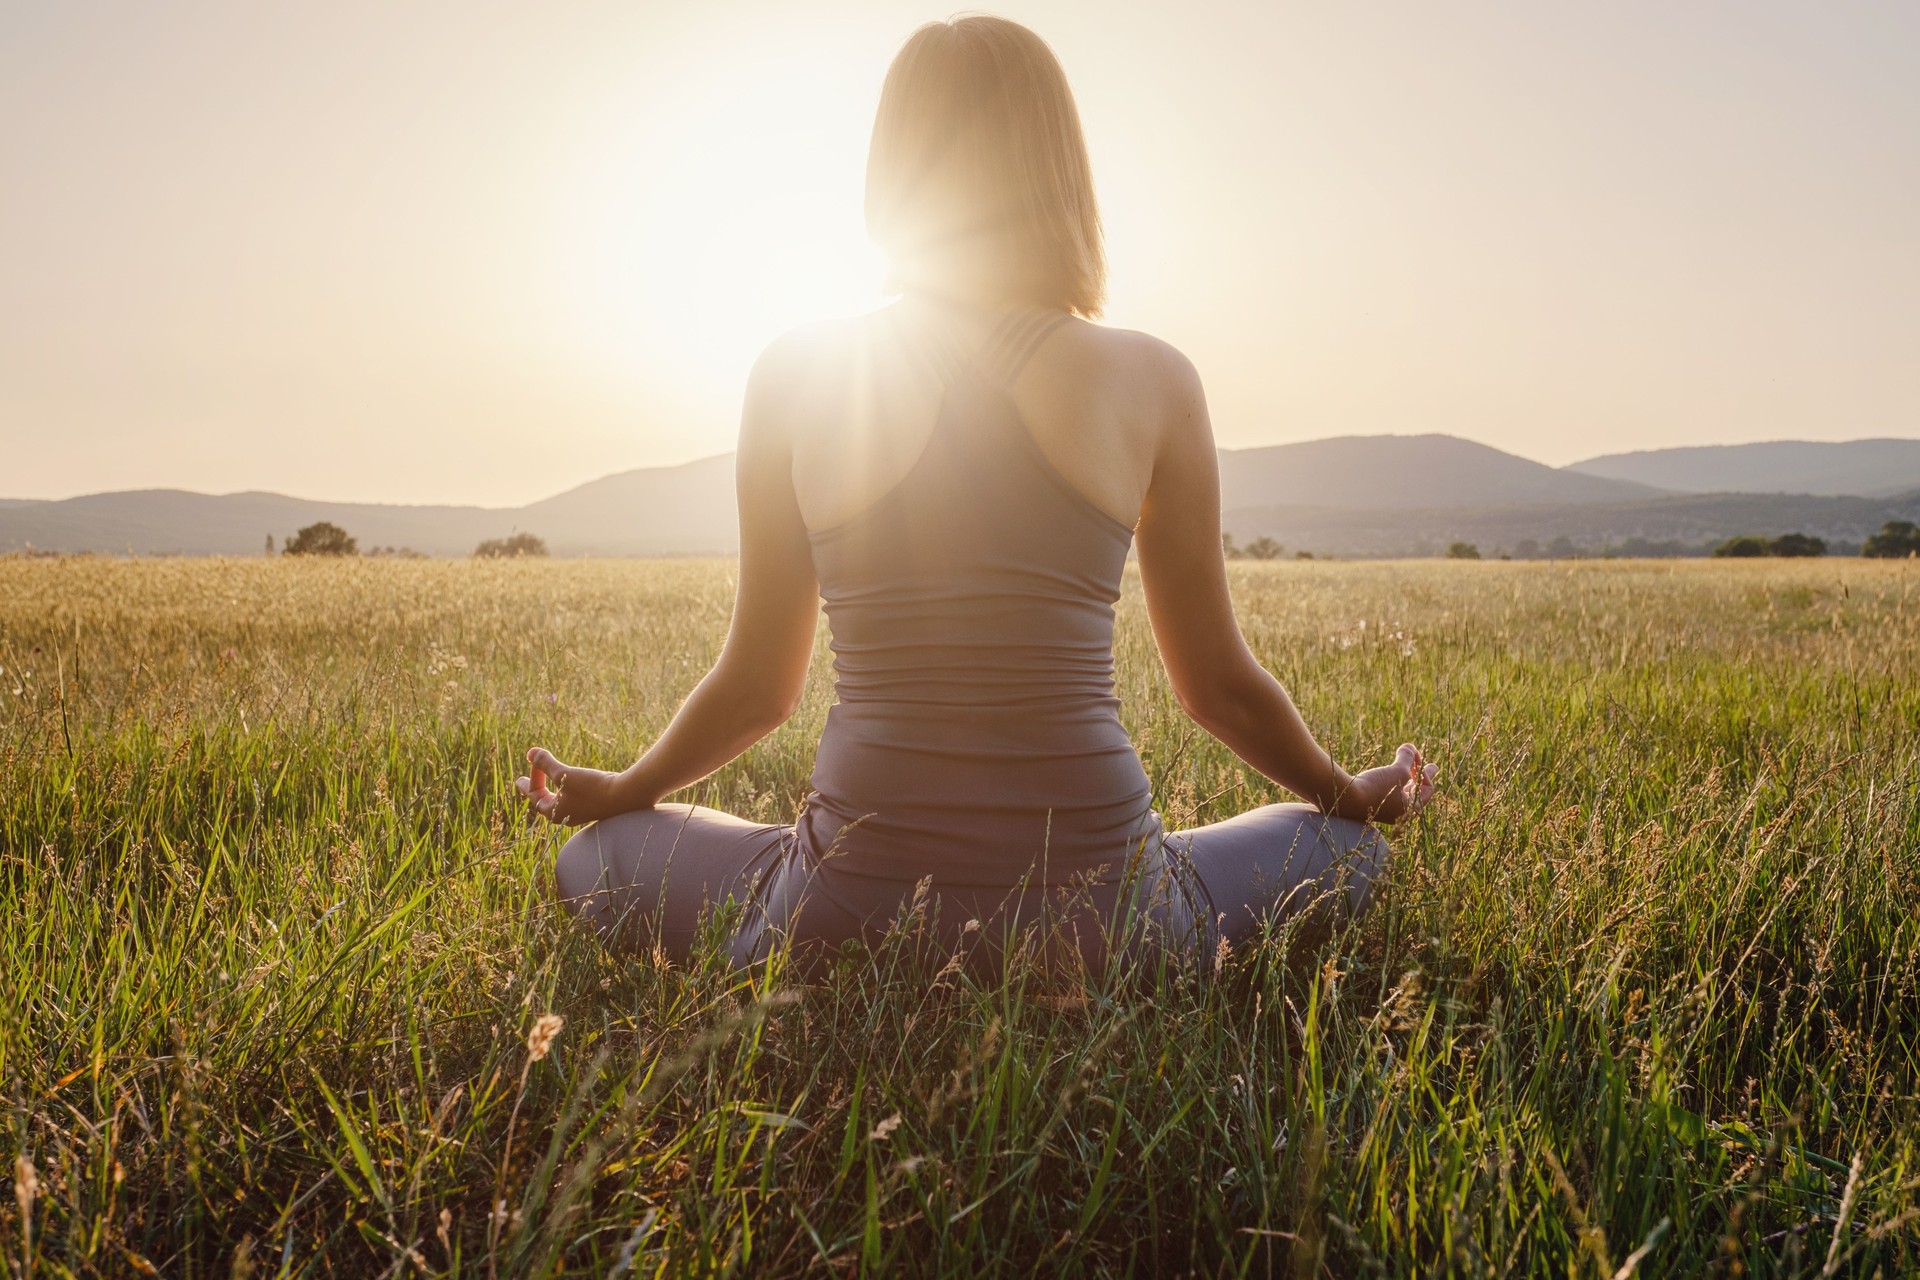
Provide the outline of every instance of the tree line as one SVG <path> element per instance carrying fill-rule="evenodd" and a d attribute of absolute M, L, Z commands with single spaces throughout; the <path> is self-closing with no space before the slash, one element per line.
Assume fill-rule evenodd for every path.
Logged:
<path fill-rule="evenodd" d="M 280 552 L 285 555 L 300 556 L 346 557 L 361 554 L 356 539 L 340 526 L 328 521 L 320 521 L 302 528 L 284 541 Z M 543 539 L 531 532 L 517 532 L 507 537 L 482 540 L 471 554 L 476 558 L 506 558 L 545 557 L 550 554 Z M 416 557 L 422 554 L 409 548 L 377 547 L 365 554 L 372 556 Z M 268 534 L 265 548 L 270 556 L 274 551 L 274 538 Z"/>
<path fill-rule="evenodd" d="M 1713 546 L 1711 553 L 1714 558 L 1815 557 L 1828 554 L 1828 543 L 1816 536 L 1795 532 L 1771 538 L 1744 534 Z M 352 556 L 361 554 L 356 539 L 341 527 L 327 520 L 305 526 L 284 540 L 280 553 L 295 556 Z M 1870 558 L 1920 557 L 1920 528 L 1912 521 L 1887 521 L 1879 532 L 1866 539 L 1860 554 Z M 517 532 L 507 537 L 482 540 L 471 554 L 476 558 L 544 557 L 550 554 L 544 540 L 531 532 Z M 1237 543 L 1230 531 L 1221 533 L 1223 554 L 1229 559 L 1275 560 L 1284 556 L 1285 546 L 1266 535 L 1259 536 L 1244 544 Z M 1447 558 L 1473 560 L 1483 558 L 1476 544 L 1457 540 L 1447 549 Z M 1558 538 L 1545 551 L 1550 556 L 1572 557 L 1581 553 L 1567 539 Z M 373 556 L 419 556 L 409 548 L 377 547 L 366 553 Z M 1529 538 L 1515 548 L 1522 559 L 1536 558 L 1541 548 Z M 1295 552 L 1295 559 L 1312 560 L 1315 555 L 1305 550 Z M 266 540 L 267 554 L 274 554 L 274 539 L 270 533 Z"/>

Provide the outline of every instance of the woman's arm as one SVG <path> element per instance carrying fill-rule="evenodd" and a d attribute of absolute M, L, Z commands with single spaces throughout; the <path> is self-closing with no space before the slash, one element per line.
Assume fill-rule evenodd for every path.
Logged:
<path fill-rule="evenodd" d="M 1416 749 L 1403 745 L 1394 764 L 1350 776 L 1318 743 L 1285 690 L 1251 653 L 1234 617 L 1222 553 L 1218 461 L 1203 391 L 1192 365 L 1170 348 L 1162 348 L 1167 398 L 1163 429 L 1136 536 L 1139 563 L 1152 629 L 1179 704 L 1196 721 L 1260 773 L 1331 814 L 1389 823 L 1417 809 L 1429 795 L 1436 766 L 1425 765 Z"/>
<path fill-rule="evenodd" d="M 780 411 L 789 364 L 797 358 L 787 344 L 777 344 L 760 359 L 748 381 L 736 468 L 741 541 L 737 595 L 728 635 L 718 660 L 677 711 L 667 728 L 633 765 L 617 774 L 566 766 L 538 746 L 527 753 L 530 773 L 516 784 L 541 814 L 557 822 L 577 824 L 651 806 L 725 765 L 792 715 L 802 694 L 813 650 L 819 595 L 807 534 L 792 487 L 790 431 Z"/>

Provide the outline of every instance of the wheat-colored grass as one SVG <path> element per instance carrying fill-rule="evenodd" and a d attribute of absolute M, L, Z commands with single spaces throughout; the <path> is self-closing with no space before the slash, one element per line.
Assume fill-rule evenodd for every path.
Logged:
<path fill-rule="evenodd" d="M 643 746 L 718 650 L 731 600 L 728 563 L 136 560 L 0 560 L 0 1075 L 15 1196 L 0 1198 L 0 1258 L 32 1275 L 771 1274 L 1619 1274 L 1903 1274 L 1920 1264 L 1920 687 L 1920 564 L 1896 563 L 1235 564 L 1234 586 L 1249 637 L 1342 757 L 1365 764 L 1410 737 L 1445 767 L 1443 799 L 1397 846 L 1393 884 L 1362 924 L 1316 951 L 1235 955 L 1222 982 L 1088 980 L 1069 992 L 1022 971 L 995 985 L 928 975 L 886 948 L 811 986 L 608 959 L 546 906 L 543 876 L 556 836 L 524 825 L 508 783 L 527 744 L 611 766 Z M 1274 796 L 1174 707 L 1130 584 L 1116 655 L 1125 713 L 1171 820 L 1212 819 Z M 830 692 L 824 659 L 795 720 L 701 788 L 700 799 L 768 820 L 796 811 Z"/>

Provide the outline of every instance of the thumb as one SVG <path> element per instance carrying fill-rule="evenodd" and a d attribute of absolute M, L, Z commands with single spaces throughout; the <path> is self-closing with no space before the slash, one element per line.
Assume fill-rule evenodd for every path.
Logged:
<path fill-rule="evenodd" d="M 526 754 L 536 788 L 544 784 L 547 780 L 555 775 L 564 775 L 567 767 L 544 748 L 537 747 L 529 750 Z"/>

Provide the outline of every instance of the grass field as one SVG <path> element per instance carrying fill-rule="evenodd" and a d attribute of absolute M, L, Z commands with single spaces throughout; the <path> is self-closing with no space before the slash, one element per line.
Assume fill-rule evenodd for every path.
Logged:
<path fill-rule="evenodd" d="M 555 833 L 527 828 L 509 792 L 520 749 L 539 741 L 587 764 L 622 765 L 655 733 L 716 651 L 730 610 L 728 564 L 29 560 L 0 560 L 0 1077 L 14 1193 L 0 1208 L 0 1256 L 15 1275 L 1073 1274 L 1326 1275 L 1906 1274 L 1920 1265 L 1920 565 L 1916 563 L 1235 564 L 1235 591 L 1250 638 L 1343 759 L 1369 765 L 1409 737 L 1444 764 L 1443 796 L 1417 828 L 1397 834 L 1394 882 L 1359 926 L 1288 965 L 1274 948 L 1230 958 L 1217 982 L 933 978 L 883 949 L 813 986 L 609 960 L 543 900 Z M 1171 820 L 1212 819 L 1274 796 L 1174 707 L 1131 585 L 1118 630 L 1125 715 Z M 801 713 L 698 792 L 707 803 L 781 820 L 798 808 L 831 686 L 823 660 Z M 546 1014 L 565 1018 L 544 1057 L 528 1041 Z"/>

